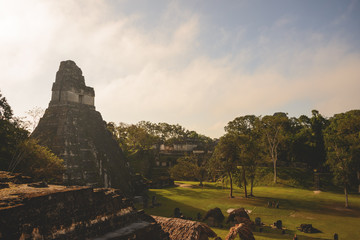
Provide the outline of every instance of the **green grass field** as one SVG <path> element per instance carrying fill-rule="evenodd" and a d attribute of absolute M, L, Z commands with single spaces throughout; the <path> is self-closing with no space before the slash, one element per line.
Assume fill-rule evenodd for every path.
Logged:
<path fill-rule="evenodd" d="M 263 223 L 268 226 L 278 220 L 282 220 L 283 225 L 286 229 L 285 235 L 276 230 L 265 226 L 263 233 L 254 231 L 255 239 L 260 240 L 292 239 L 295 233 L 297 234 L 299 239 L 333 239 L 333 233 L 339 233 L 339 239 L 344 239 L 353 240 L 360 239 L 360 194 L 349 195 L 350 209 L 344 209 L 344 195 L 340 193 L 326 192 L 314 193 L 314 191 L 288 187 L 276 187 L 272 186 L 254 187 L 254 193 L 255 197 L 244 199 L 242 189 L 235 188 L 234 194 L 235 198 L 228 198 L 229 193 L 229 189 L 223 189 L 214 183 L 206 183 L 203 188 L 197 186 L 198 182 L 175 182 L 178 184 L 188 184 L 192 187 L 174 187 L 162 189 L 150 189 L 150 196 L 156 195 L 157 199 L 161 206 L 153 208 L 144 209 L 148 214 L 169 217 L 173 215 L 174 208 L 179 207 L 184 216 L 195 219 L 199 211 L 203 216 L 210 208 L 219 207 L 222 211 L 226 218 L 227 216 L 226 210 L 230 208 L 236 208 L 243 207 L 248 210 L 253 211 L 249 215 L 252 220 L 259 216 Z M 303 223 L 313 224 L 321 233 L 306 234 L 295 229 Z M 212 228 L 218 235 L 224 239 L 229 230 L 226 226 L 222 229 L 218 228 Z M 267 208 L 267 201 L 280 200 L 280 209 Z"/>

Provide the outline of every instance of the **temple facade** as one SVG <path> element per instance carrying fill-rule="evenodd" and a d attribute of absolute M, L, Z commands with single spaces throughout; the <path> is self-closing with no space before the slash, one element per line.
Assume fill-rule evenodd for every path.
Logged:
<path fill-rule="evenodd" d="M 129 169 L 121 150 L 117 143 L 113 138 L 99 112 L 95 110 L 94 101 L 95 94 L 94 89 L 85 85 L 85 80 L 81 70 L 73 61 L 69 60 L 61 63 L 52 87 L 52 96 L 48 107 L 31 137 L 38 139 L 40 144 L 49 148 L 54 153 L 65 161 L 66 171 L 63 178 L 66 185 L 85 185 L 97 187 L 113 187 L 118 188 L 126 192 L 132 191 Z"/>

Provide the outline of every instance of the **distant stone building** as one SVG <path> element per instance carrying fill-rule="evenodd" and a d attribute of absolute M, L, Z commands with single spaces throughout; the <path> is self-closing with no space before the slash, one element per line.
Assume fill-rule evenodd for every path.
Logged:
<path fill-rule="evenodd" d="M 85 185 L 103 187 L 112 187 L 119 188 L 125 192 L 132 192 L 129 170 L 121 150 L 117 143 L 112 137 L 111 133 L 108 131 L 100 113 L 95 110 L 94 101 L 95 94 L 94 89 L 85 85 L 85 81 L 80 68 L 71 60 L 61 62 L 60 67 L 56 75 L 56 79 L 52 88 L 52 97 L 48 107 L 31 137 L 38 139 L 40 144 L 49 147 L 54 153 L 65 161 L 66 169 L 64 176 L 64 183 L 70 185 Z"/>
<path fill-rule="evenodd" d="M 178 158 L 194 154 L 195 155 L 210 155 L 212 154 L 212 150 L 206 149 L 194 143 L 184 143 L 180 144 L 174 144 L 169 146 L 164 144 L 159 145 L 158 150 L 159 148 L 159 153 L 156 160 L 156 166 L 159 167 L 171 167 L 176 164 L 176 162 Z"/>

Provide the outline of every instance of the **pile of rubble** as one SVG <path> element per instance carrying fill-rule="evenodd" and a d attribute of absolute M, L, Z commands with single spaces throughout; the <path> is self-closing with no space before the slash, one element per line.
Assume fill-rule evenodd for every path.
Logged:
<path fill-rule="evenodd" d="M 312 224 L 301 224 L 300 227 L 296 228 L 302 232 L 309 233 L 319 233 L 320 231 L 312 226 Z"/>

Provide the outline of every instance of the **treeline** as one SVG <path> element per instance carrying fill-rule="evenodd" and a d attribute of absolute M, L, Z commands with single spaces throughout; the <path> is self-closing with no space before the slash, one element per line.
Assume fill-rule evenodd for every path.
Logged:
<path fill-rule="evenodd" d="M 174 144 L 181 144 L 190 143 L 197 144 L 202 147 L 207 148 L 212 147 L 214 142 L 211 138 L 193 131 L 188 130 L 178 124 L 158 123 L 154 123 L 147 121 L 140 121 L 139 123 L 133 124 L 119 123 L 118 125 L 113 122 L 109 122 L 107 126 L 110 131 L 116 138 L 123 150 L 128 153 L 133 153 L 139 151 L 151 149 L 162 144 L 167 146 L 171 146 Z"/>
<path fill-rule="evenodd" d="M 122 149 L 131 167 L 135 173 L 140 173 L 147 178 L 152 179 L 153 171 L 152 171 L 160 157 L 160 146 L 166 146 L 173 147 L 173 145 L 190 144 L 197 145 L 197 148 L 206 151 L 211 151 L 215 145 L 215 140 L 211 139 L 211 138 L 193 131 L 188 130 L 178 124 L 158 123 L 154 123 L 146 121 L 142 121 L 136 124 L 128 124 L 122 123 L 116 124 L 110 121 L 107 125 L 108 129 L 110 130 Z M 188 179 L 192 179 L 195 176 L 191 175 Z M 178 179 L 180 176 L 173 176 Z"/>
<path fill-rule="evenodd" d="M 313 109 L 311 118 L 303 115 L 298 118 L 289 118 L 284 112 L 261 117 L 252 115 L 238 117 L 228 123 L 225 127 L 226 134 L 220 138 L 209 164 L 213 169 L 217 169 L 220 175 L 225 173 L 231 181 L 230 197 L 232 197 L 232 177 L 239 171 L 245 191 L 245 197 L 247 197 L 247 184 L 249 180 L 251 189 L 250 195 L 252 195 L 253 182 L 256 174 L 256 168 L 265 162 L 271 161 L 273 165 L 274 183 L 277 183 L 277 167 L 279 161 L 288 162 L 298 162 L 305 163 L 310 168 L 319 171 L 330 170 L 334 177 L 337 184 L 343 187 L 345 195 L 345 206 L 348 206 L 347 193 L 351 187 L 359 186 L 360 170 L 360 110 L 354 110 L 338 114 L 328 119 L 324 117 L 317 111 Z"/>
<path fill-rule="evenodd" d="M 0 93 L 0 170 L 14 172 L 19 172 L 31 177 L 35 180 L 42 180 L 52 182 L 61 182 L 64 169 L 65 171 L 63 160 L 54 155 L 50 150 L 37 144 L 36 140 L 29 138 L 30 134 L 20 119 L 13 116 L 13 112 L 5 97 Z"/>
<path fill-rule="evenodd" d="M 298 118 L 290 118 L 284 113 L 278 113 L 261 117 L 253 115 L 249 115 L 238 117 L 228 123 L 225 127 L 226 134 L 220 138 L 220 140 L 211 159 L 210 166 L 217 166 L 212 168 L 219 169 L 220 174 L 226 174 L 230 180 L 231 191 L 229 196 L 232 197 L 232 176 L 241 168 L 239 174 L 245 188 L 245 197 L 247 197 L 247 192 L 246 185 L 250 181 L 250 195 L 252 195 L 253 184 L 256 174 L 256 170 L 258 166 L 271 162 L 273 166 L 274 179 L 274 183 L 277 183 L 277 166 L 279 161 L 291 166 L 296 165 L 293 163 L 302 163 L 309 168 L 322 170 L 326 161 L 326 154 L 324 138 L 324 132 L 330 122 L 317 111 L 313 109 L 311 118 L 303 115 Z"/>
<path fill-rule="evenodd" d="M 227 178 L 230 183 L 230 197 L 232 197 L 232 187 L 234 181 L 245 188 L 245 197 L 253 195 L 253 187 L 258 167 L 271 165 L 273 169 L 273 182 L 277 182 L 277 172 L 278 165 L 291 167 L 298 166 L 317 172 L 332 172 L 336 184 L 343 187 L 346 198 L 350 188 L 358 186 L 360 166 L 360 110 L 354 110 L 344 113 L 336 114 L 330 118 L 323 117 L 317 110 L 313 110 L 311 116 L 290 117 L 285 113 L 276 113 L 272 115 L 262 116 L 249 115 L 237 117 L 225 126 L 225 134 L 219 139 L 213 139 L 192 131 L 187 130 L 178 124 L 174 125 L 163 123 L 140 122 L 136 124 L 119 124 L 109 123 L 108 127 L 115 137 L 129 161 L 131 166 L 137 166 L 135 171 L 139 170 L 139 164 L 143 166 L 141 173 L 151 178 L 151 168 L 159 157 L 159 146 L 163 144 L 169 146 L 176 144 L 194 144 L 204 151 L 199 154 L 189 152 L 177 158 L 177 164 L 169 169 L 171 176 L 177 180 L 198 180 L 201 184 L 204 179 L 213 180 Z M 248 184 L 250 186 L 249 195 L 247 189 Z"/>

